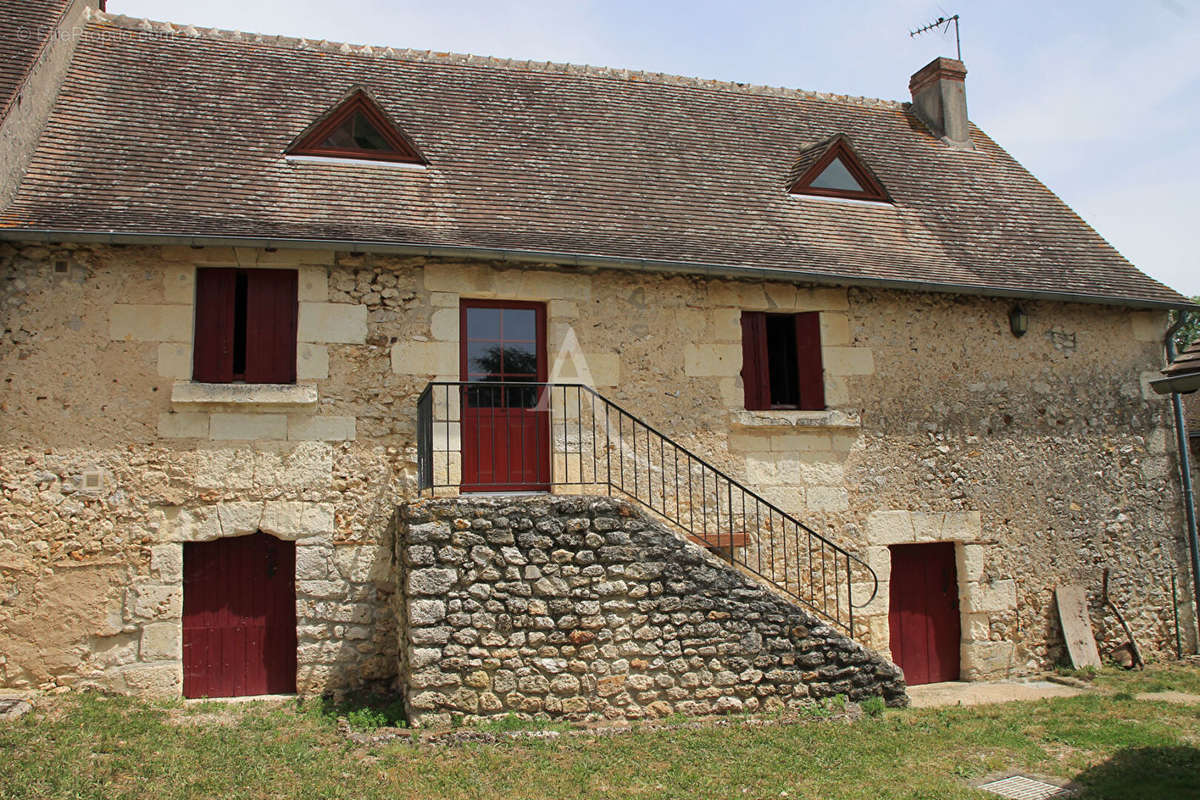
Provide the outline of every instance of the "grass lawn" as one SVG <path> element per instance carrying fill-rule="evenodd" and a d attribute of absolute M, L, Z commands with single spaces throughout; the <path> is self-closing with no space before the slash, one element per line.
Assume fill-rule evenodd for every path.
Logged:
<path fill-rule="evenodd" d="M 1200 669 L 1158 667 L 1141 674 L 1104 671 L 1096 680 L 1102 691 L 1079 697 L 968 708 L 893 710 L 852 723 L 816 721 L 774 726 L 708 725 L 607 736 L 584 736 L 450 747 L 394 743 L 359 746 L 338 733 L 335 716 L 318 702 L 222 704 L 153 703 L 87 694 L 46 699 L 21 720 L 0 725 L 0 797 L 7 798 L 603 798 L 997 798 L 967 787 L 968 781 L 1011 770 L 1078 780 L 1089 798 L 1200 798 L 1200 707 L 1134 699 L 1136 693 L 1154 690 L 1200 691 Z M 371 711 L 352 717 L 372 725 Z"/>

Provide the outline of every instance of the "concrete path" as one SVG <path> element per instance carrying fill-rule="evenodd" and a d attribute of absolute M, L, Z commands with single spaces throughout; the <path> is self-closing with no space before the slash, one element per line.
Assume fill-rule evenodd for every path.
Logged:
<path fill-rule="evenodd" d="M 917 708 L 964 705 L 963 706 L 1032 700 L 1055 697 L 1067 697 L 1085 694 L 1084 690 L 1046 681 L 996 681 L 992 682 L 949 682 L 928 684 L 909 687 L 908 692 L 912 707 Z"/>

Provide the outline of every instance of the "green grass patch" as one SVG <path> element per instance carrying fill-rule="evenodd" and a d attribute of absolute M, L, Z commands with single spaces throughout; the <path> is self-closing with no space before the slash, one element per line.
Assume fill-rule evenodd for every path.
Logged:
<path fill-rule="evenodd" d="M 559 721 L 523 718 L 511 712 L 506 715 L 485 720 L 475 725 L 478 729 L 494 733 L 503 733 L 527 731 L 568 730 L 572 727 L 570 723 Z"/>
<path fill-rule="evenodd" d="M 310 717 L 326 725 L 336 725 L 336 720 L 340 717 L 344 717 L 353 729 L 364 731 L 374 730 L 385 727 L 408 727 L 402 700 L 394 696 L 374 694 L 352 694 L 340 699 L 335 699 L 325 696 L 313 699 L 297 701 L 297 707 Z"/>
<path fill-rule="evenodd" d="M 1100 670 L 1093 666 L 1086 666 L 1078 669 L 1065 665 L 1061 664 L 1055 667 L 1056 674 L 1065 677 L 1069 677 L 1087 681 L 1092 681 L 1100 674 Z"/>
<path fill-rule="evenodd" d="M 873 696 L 862 702 L 860 706 L 863 712 L 870 717 L 880 717 L 886 709 L 886 704 L 882 697 L 877 696 Z"/>
<path fill-rule="evenodd" d="M 821 798 L 828 800 L 995 798 L 970 788 L 967 783 L 1001 771 L 1025 771 L 1080 781 L 1088 798 L 1200 797 L 1200 711 L 1193 707 L 1131 699 L 1151 679 L 1183 687 L 1195 678 L 1169 668 L 1159 677 L 1129 673 L 1098 676 L 1112 693 L 962 708 L 869 711 L 856 723 L 818 721 L 766 726 L 695 725 L 614 735 L 581 735 L 457 747 L 429 747 L 398 741 L 375 747 L 358 746 L 337 731 L 336 718 L 354 716 L 362 726 L 398 721 L 383 701 L 205 704 L 154 703 L 86 694 L 46 698 L 24 717 L 0 728 L 0 797 L 15 800 L 78 798 L 335 798 L 404 800 L 408 798 L 522 798 L 528 800 L 592 798 Z M 484 726 L 500 732 L 562 725 L 502 717 Z M 836 700 L 817 707 L 827 715 L 834 713 Z"/>
<path fill-rule="evenodd" d="M 1106 668 L 1099 673 L 1096 680 L 1097 686 L 1136 693 L 1173 691 L 1200 695 L 1200 669 L 1173 664 L 1171 665 L 1151 665 L 1147 669 L 1127 671 L 1117 668 Z"/>

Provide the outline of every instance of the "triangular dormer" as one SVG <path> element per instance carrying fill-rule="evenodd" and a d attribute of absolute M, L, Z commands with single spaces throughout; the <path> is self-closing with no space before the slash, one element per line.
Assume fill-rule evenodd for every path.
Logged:
<path fill-rule="evenodd" d="M 286 151 L 286 155 L 381 161 L 423 165 L 427 163 L 415 146 L 389 118 L 376 102 L 362 89 L 355 89 L 336 106 L 307 128 Z"/>
<path fill-rule="evenodd" d="M 805 148 L 793 166 L 788 191 L 792 194 L 875 201 L 891 202 L 881 182 L 862 162 L 855 153 L 845 135 L 839 134 L 817 144 Z"/>

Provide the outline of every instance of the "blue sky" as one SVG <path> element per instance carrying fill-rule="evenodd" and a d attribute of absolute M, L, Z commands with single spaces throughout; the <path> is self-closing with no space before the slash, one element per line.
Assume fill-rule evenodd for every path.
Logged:
<path fill-rule="evenodd" d="M 1148 0 L 1134 4 L 1102 1 L 1047 4 L 1009 0 L 946 2 L 845 0 L 841 3 L 771 2 L 689 2 L 446 0 L 440 2 L 276 0 L 208 0 L 201 4 L 179 0 L 108 0 L 109 12 L 201 25 L 329 40 L 602 65 L 901 100 L 908 99 L 907 78 L 936 55 L 954 56 L 954 36 L 933 32 L 912 40 L 907 31 L 936 18 L 959 12 L 970 116 L 1142 270 L 1187 295 L 1200 295 L 1200 217 L 1195 184 L 1200 176 L 1200 3 L 1186 0 Z"/>

